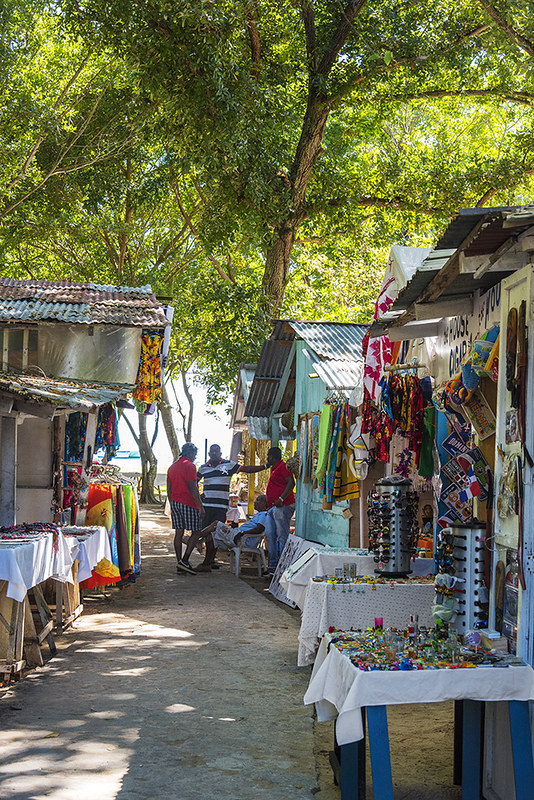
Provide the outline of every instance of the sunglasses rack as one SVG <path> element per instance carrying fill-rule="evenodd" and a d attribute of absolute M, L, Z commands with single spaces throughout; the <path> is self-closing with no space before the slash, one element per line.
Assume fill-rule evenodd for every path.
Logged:
<path fill-rule="evenodd" d="M 418 495 L 411 490 L 411 481 L 406 479 L 384 478 L 375 484 L 368 497 L 369 548 L 374 554 L 374 560 L 377 565 L 375 572 L 391 578 L 404 577 L 410 573 L 410 559 L 415 553 L 418 529 L 417 513 L 418 505 Z"/>
<path fill-rule="evenodd" d="M 448 627 L 463 635 L 468 631 L 481 626 L 487 619 L 487 591 L 484 585 L 485 528 L 472 524 L 466 525 L 459 524 L 443 529 L 439 534 L 436 555 L 436 565 L 439 573 L 445 573 L 455 577 L 461 589 L 455 587 L 450 592 L 449 602 L 455 612 Z"/>

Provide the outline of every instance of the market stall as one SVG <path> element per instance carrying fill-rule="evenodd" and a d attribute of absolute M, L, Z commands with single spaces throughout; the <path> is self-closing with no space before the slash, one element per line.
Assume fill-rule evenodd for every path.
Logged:
<path fill-rule="evenodd" d="M 53 649 L 52 629 L 54 622 L 42 588 L 45 581 L 56 580 L 56 623 L 59 631 L 81 612 L 77 570 L 80 563 L 83 580 L 91 582 L 94 574 L 117 580 L 132 580 L 139 574 L 140 558 L 137 500 L 134 487 L 116 475 L 109 479 L 115 529 L 68 541 L 57 526 L 67 523 L 85 526 L 94 484 L 104 482 L 90 473 L 98 456 L 106 462 L 118 445 L 117 412 L 124 398 L 132 397 L 143 412 L 160 398 L 164 334 L 169 325 L 166 312 L 148 287 L 119 287 L 30 280 L 21 281 L 2 278 L 0 282 L 0 341 L 3 347 L 0 374 L 0 434 L 2 443 L 0 471 L 0 524 L 11 531 L 11 541 L 0 546 L 0 577 L 5 593 L 5 612 L 0 619 L 4 659 L 11 667 L 4 672 L 20 674 L 23 649 L 29 650 L 30 640 L 36 644 L 27 662 L 39 663 L 38 645 L 44 636 Z M 29 601 L 35 604 L 41 630 L 35 635 Z M 100 527 L 100 517 L 88 521 Z"/>
<path fill-rule="evenodd" d="M 303 666 L 313 663 L 320 640 L 329 630 L 335 628 L 341 630 L 348 628 L 360 630 L 386 625 L 402 629 L 408 626 L 411 618 L 421 625 L 429 626 L 433 623 L 431 609 L 434 592 L 433 580 L 413 579 L 409 580 L 368 578 L 325 578 L 311 579 L 304 603 L 299 634 L 298 665 Z"/>
<path fill-rule="evenodd" d="M 529 800 L 534 780 L 528 701 L 534 699 L 534 670 L 514 656 L 495 656 L 475 648 L 465 648 L 461 653 L 455 641 L 449 649 L 442 649 L 429 631 L 419 631 L 417 637 L 404 639 L 397 631 L 379 631 L 365 634 L 339 631 L 329 636 L 329 648 L 321 647 L 322 663 L 317 664 L 304 699 L 305 704 L 315 704 L 319 721 L 336 719 L 336 738 L 341 747 L 341 800 L 358 800 L 366 794 L 360 792 L 362 782 L 358 772 L 362 762 L 357 743 L 364 739 L 363 712 L 366 712 L 375 800 L 393 800 L 393 789 L 386 710 L 388 705 L 464 700 L 462 778 L 462 800 L 479 800 L 481 793 L 480 764 L 483 746 L 482 705 L 486 702 L 508 705 L 514 759 L 516 800 Z"/>
<path fill-rule="evenodd" d="M 330 548 L 314 544 L 295 561 L 281 576 L 280 582 L 289 600 L 293 601 L 300 609 L 304 608 L 305 599 L 310 580 L 318 576 L 346 577 L 367 576 L 373 576 L 378 563 L 375 558 L 367 549 L 351 548 Z M 434 568 L 434 560 L 427 558 L 415 558 L 410 561 L 410 574 L 415 577 L 425 577 L 432 573 Z"/>

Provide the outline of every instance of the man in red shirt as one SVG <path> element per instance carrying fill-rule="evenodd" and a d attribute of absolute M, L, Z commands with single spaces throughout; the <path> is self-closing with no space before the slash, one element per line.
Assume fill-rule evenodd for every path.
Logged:
<path fill-rule="evenodd" d="M 265 534 L 269 555 L 269 572 L 274 573 L 279 557 L 285 546 L 290 530 L 290 524 L 295 508 L 295 497 L 293 490 L 295 483 L 294 476 L 290 473 L 282 459 L 282 453 L 279 447 L 271 447 L 267 454 L 267 463 L 271 468 L 271 472 L 266 489 L 267 504 L 271 512 L 275 525 L 275 531 L 266 530 Z"/>
<path fill-rule="evenodd" d="M 183 445 L 180 458 L 172 464 L 167 473 L 167 494 L 171 508 L 172 525 L 175 530 L 174 547 L 177 559 L 177 571 L 183 571 L 193 574 L 197 574 L 195 570 L 190 564 L 188 559 L 194 545 L 190 546 L 192 541 L 198 541 L 200 537 L 196 534 L 200 533 L 202 527 L 201 519 L 204 515 L 204 510 L 199 494 L 197 476 L 197 470 L 193 462 L 197 454 L 197 449 L 195 445 L 189 442 Z M 182 542 L 184 530 L 191 531 L 190 540 L 182 561 Z"/>

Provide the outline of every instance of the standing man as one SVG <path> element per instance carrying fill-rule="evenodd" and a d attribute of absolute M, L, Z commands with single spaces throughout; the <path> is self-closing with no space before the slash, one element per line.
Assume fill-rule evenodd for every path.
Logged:
<path fill-rule="evenodd" d="M 290 530 L 290 524 L 295 508 L 295 497 L 293 490 L 295 483 L 294 476 L 290 473 L 282 459 L 282 453 L 279 447 L 271 447 L 267 454 L 267 463 L 271 468 L 271 472 L 266 489 L 267 506 L 271 511 L 275 525 L 275 531 L 266 527 L 265 534 L 269 555 L 269 571 L 274 573 L 279 557 L 285 546 Z"/>
<path fill-rule="evenodd" d="M 191 539 L 198 538 L 194 535 L 202 530 L 201 519 L 205 514 L 198 490 L 197 471 L 193 463 L 197 453 L 197 447 L 189 442 L 183 445 L 180 458 L 172 464 L 167 473 L 167 494 L 171 508 L 172 525 L 175 530 L 174 545 L 177 561 L 177 571 L 183 571 L 193 574 L 197 574 L 189 562 L 187 550 L 183 561 L 182 559 L 182 542 L 184 530 L 191 531 Z"/>
<path fill-rule="evenodd" d="M 249 473 L 258 471 L 266 466 L 256 467 L 241 466 L 236 462 L 222 458 L 221 447 L 217 444 L 212 444 L 209 449 L 209 460 L 199 468 L 197 474 L 197 479 L 203 481 L 203 504 L 205 513 L 202 526 L 206 527 L 215 521 L 225 522 L 228 508 L 231 477 L 238 472 Z M 215 550 L 206 551 L 206 557 L 199 571 L 208 571 L 209 568 L 218 569 L 220 565 L 214 564 Z"/>

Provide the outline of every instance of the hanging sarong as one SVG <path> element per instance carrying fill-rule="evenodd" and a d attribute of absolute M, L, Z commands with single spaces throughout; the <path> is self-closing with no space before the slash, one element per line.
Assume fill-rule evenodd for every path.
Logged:
<path fill-rule="evenodd" d="M 118 566 L 118 555 L 116 534 L 115 515 L 112 487 L 107 484 L 91 484 L 89 488 L 88 502 L 86 516 L 86 525 L 104 526 L 108 532 L 112 557 L 112 564 L 105 558 L 94 567 L 92 577 L 80 584 L 81 588 L 92 588 L 111 584 L 120 580 L 120 572 Z"/>
<path fill-rule="evenodd" d="M 348 404 L 341 409 L 340 429 L 340 433 L 339 437 L 333 495 L 336 500 L 348 500 L 352 498 L 358 498 L 360 494 L 359 482 L 357 477 L 355 452 L 349 441 L 350 436 L 349 415 L 349 411 Z"/>
<path fill-rule="evenodd" d="M 327 502 L 333 502 L 334 498 L 334 486 L 336 471 L 339 439 L 341 428 L 341 421 L 343 406 L 337 405 L 333 410 L 332 435 L 330 445 L 326 470 L 322 488 Z"/>
<path fill-rule="evenodd" d="M 331 441 L 333 418 L 333 409 L 331 405 L 325 404 L 322 408 L 320 419 L 318 449 L 318 460 L 316 472 L 316 479 L 319 486 L 323 483 L 327 466 L 328 460 L 329 449 Z"/>

